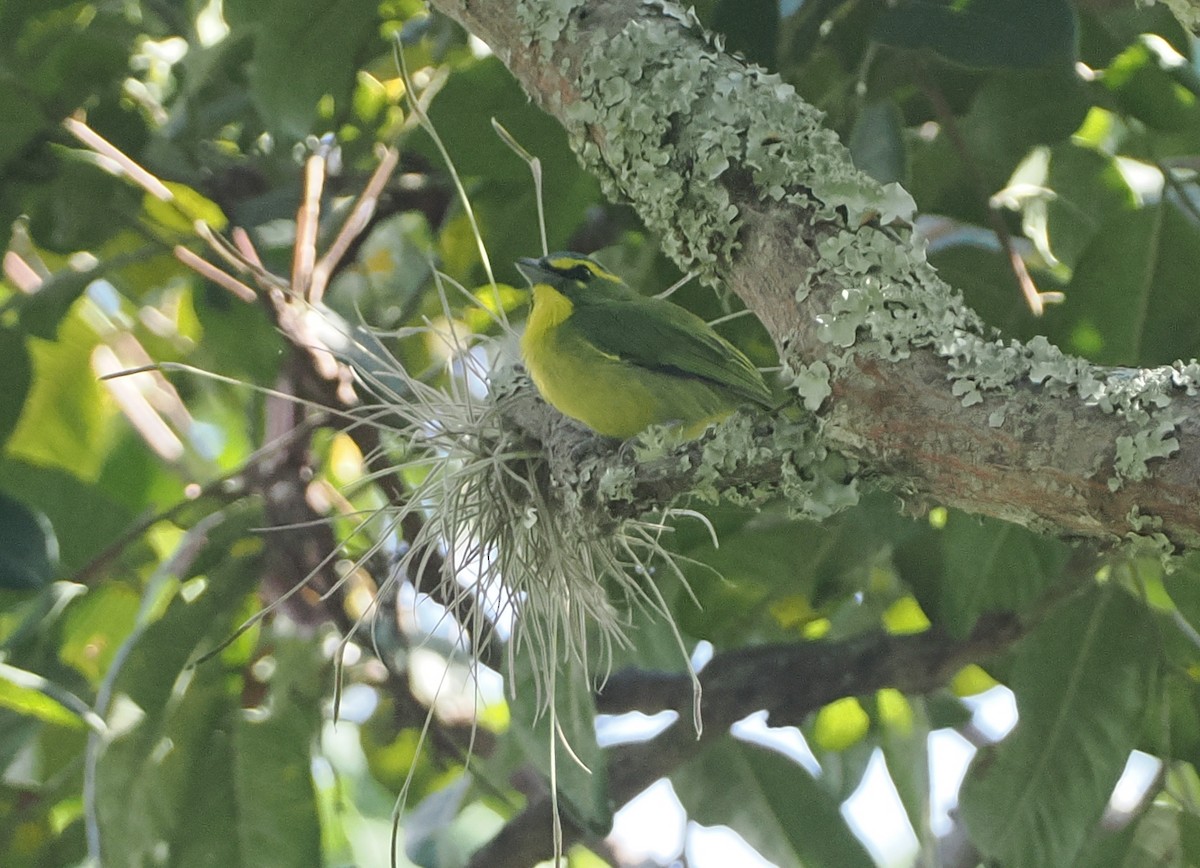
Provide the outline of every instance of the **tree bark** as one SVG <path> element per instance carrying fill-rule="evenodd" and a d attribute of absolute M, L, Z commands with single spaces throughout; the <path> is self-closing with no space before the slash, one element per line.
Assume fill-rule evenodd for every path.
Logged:
<path fill-rule="evenodd" d="M 929 267 L 909 224 L 903 191 L 881 188 L 853 168 L 844 147 L 821 124 L 821 115 L 776 78 L 725 55 L 685 13 L 640 0 L 556 4 L 510 0 L 431 0 L 433 5 L 488 43 L 538 104 L 563 123 L 578 153 L 612 198 L 630 202 L 680 266 L 734 291 L 761 320 L 779 349 L 785 379 L 810 411 L 824 447 L 847 458 L 852 471 L 878 477 L 906 496 L 1007 519 L 1048 534 L 1112 543 L 1135 539 L 1175 553 L 1200 548 L 1200 365 L 1194 363 L 1144 370 L 1101 368 L 1066 356 L 1042 339 L 1024 345 L 998 340 Z M 832 478 L 818 484 L 834 488 L 845 481 Z"/>

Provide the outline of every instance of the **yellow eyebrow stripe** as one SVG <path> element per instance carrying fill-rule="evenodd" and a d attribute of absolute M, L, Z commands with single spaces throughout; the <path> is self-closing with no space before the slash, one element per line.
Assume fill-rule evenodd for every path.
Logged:
<path fill-rule="evenodd" d="M 546 261 L 548 265 L 557 270 L 564 272 L 576 267 L 583 266 L 596 277 L 614 282 L 621 282 L 620 278 L 591 261 L 564 257 Z"/>

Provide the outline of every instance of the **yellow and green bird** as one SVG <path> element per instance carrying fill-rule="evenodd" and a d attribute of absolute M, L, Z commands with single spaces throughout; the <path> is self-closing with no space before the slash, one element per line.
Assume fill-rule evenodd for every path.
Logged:
<path fill-rule="evenodd" d="M 770 408 L 773 399 L 759 372 L 746 356 L 694 314 L 667 301 L 640 295 L 594 260 L 576 253 L 558 252 L 537 259 L 523 258 L 515 264 L 532 284 L 532 309 L 521 344 L 525 366 L 546 402 L 600 434 L 625 439 L 653 424 L 680 424 L 686 437 L 696 437 L 708 424 L 721 420 L 745 403 Z"/>

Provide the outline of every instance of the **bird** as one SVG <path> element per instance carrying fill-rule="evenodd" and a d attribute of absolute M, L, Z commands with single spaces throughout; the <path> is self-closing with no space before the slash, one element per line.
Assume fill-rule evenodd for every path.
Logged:
<path fill-rule="evenodd" d="M 537 258 L 520 258 L 515 265 L 532 286 L 532 308 L 520 343 L 524 364 L 541 396 L 555 409 L 602 435 L 626 440 L 654 424 L 677 426 L 687 440 L 696 438 L 711 424 L 723 420 L 744 404 L 771 408 L 773 396 L 753 362 L 696 315 L 664 299 L 643 296 L 595 260 L 575 252 L 556 252 Z"/>

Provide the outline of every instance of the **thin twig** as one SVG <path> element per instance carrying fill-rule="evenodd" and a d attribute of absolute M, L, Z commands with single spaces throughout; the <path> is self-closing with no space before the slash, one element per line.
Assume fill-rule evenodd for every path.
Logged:
<path fill-rule="evenodd" d="M 164 202 L 174 202 L 174 195 L 159 178 L 141 166 L 121 150 L 93 130 L 76 115 L 64 119 L 61 124 L 72 135 L 96 154 L 110 162 L 113 167 L 151 195 Z"/>
<path fill-rule="evenodd" d="M 352 210 L 330 247 L 316 264 L 311 277 L 310 300 L 318 301 L 322 298 L 329 279 L 354 241 L 367 227 L 375 211 L 380 194 L 397 166 L 400 155 L 398 149 L 389 146 L 383 149 L 379 163 L 359 197 Z"/>
<path fill-rule="evenodd" d="M 248 286 L 231 275 L 208 262 L 183 245 L 176 245 L 173 249 L 175 258 L 202 277 L 227 290 L 242 300 L 248 302 L 254 302 L 258 295 Z"/>
<path fill-rule="evenodd" d="M 326 160 L 321 154 L 312 154 L 305 163 L 304 197 L 298 211 L 296 221 L 296 237 L 293 252 L 293 262 L 291 288 L 294 295 L 299 298 L 307 298 L 312 304 L 319 300 L 310 296 L 311 280 L 316 257 L 315 248 L 320 215 L 320 203 L 326 171 Z"/>

